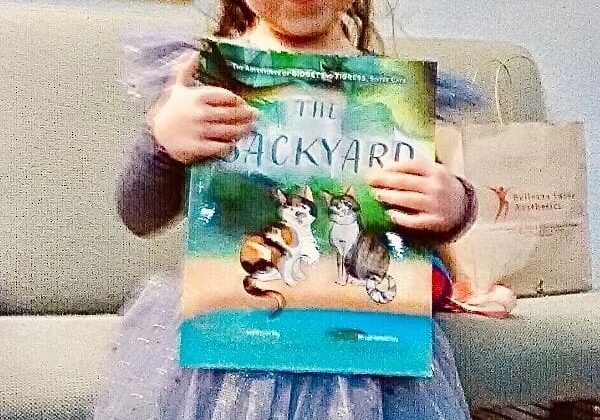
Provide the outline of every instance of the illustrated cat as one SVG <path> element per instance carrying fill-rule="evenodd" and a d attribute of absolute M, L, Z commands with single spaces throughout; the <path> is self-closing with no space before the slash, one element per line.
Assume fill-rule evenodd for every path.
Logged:
<path fill-rule="evenodd" d="M 286 196 L 281 190 L 276 190 L 275 195 L 280 206 L 279 211 L 280 221 L 270 226 L 262 232 L 246 235 L 242 244 L 240 254 L 241 265 L 248 274 L 244 279 L 243 284 L 246 291 L 250 294 L 261 297 L 271 297 L 277 300 L 277 311 L 285 307 L 285 300 L 279 292 L 264 289 L 259 286 L 260 283 L 277 280 L 282 280 L 289 286 L 293 286 L 305 276 L 302 270 L 302 263 L 312 265 L 317 263 L 320 256 L 316 241 L 312 231 L 312 224 L 316 219 L 316 208 L 310 188 L 304 187 L 299 195 Z"/>
<path fill-rule="evenodd" d="M 385 234 L 364 232 L 359 220 L 360 206 L 356 200 L 354 191 L 351 186 L 344 194 L 337 196 L 328 193 L 324 193 L 328 207 L 330 224 L 329 241 L 336 253 L 338 272 L 337 283 L 343 285 L 351 284 L 364 285 L 370 298 L 376 302 L 382 304 L 391 302 L 396 295 L 396 287 L 395 280 L 387 274 L 390 262 L 390 257 L 388 240 Z"/>

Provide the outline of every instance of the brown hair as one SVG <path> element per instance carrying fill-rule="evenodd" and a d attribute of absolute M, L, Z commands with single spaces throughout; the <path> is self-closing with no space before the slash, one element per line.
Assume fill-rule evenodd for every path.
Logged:
<path fill-rule="evenodd" d="M 372 0 L 354 0 L 350 8 L 346 13 L 342 22 L 344 34 L 360 51 L 372 53 L 383 53 L 383 42 L 372 21 Z M 216 30 L 214 32 L 214 36 L 227 37 L 235 37 L 243 34 L 256 23 L 256 16 L 245 3 L 245 0 L 220 0 L 220 7 Z"/>

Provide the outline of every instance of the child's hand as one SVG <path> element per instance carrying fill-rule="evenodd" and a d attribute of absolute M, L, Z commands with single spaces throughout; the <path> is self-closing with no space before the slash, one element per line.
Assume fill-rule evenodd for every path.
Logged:
<path fill-rule="evenodd" d="M 256 110 L 248 105 L 242 98 L 225 89 L 211 86 L 194 86 L 194 76 L 199 53 L 194 52 L 175 65 L 171 76 L 170 87 L 163 100 L 158 102 L 149 114 L 149 124 L 157 143 L 164 148 L 171 157 L 183 163 L 188 164 L 216 157 L 225 156 L 231 151 L 235 141 L 247 135 L 251 131 L 256 115 Z"/>
<path fill-rule="evenodd" d="M 448 232 L 460 223 L 464 217 L 466 194 L 462 183 L 444 166 L 437 163 L 421 160 L 408 160 L 389 165 L 384 169 L 370 173 L 369 182 L 374 189 L 373 191 L 378 200 L 390 207 L 388 213 L 395 224 L 406 228 L 438 232 Z"/>

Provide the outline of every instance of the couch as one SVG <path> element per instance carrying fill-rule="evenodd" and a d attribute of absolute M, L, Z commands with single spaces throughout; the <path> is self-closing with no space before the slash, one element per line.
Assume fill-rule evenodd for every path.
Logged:
<path fill-rule="evenodd" d="M 89 419 L 104 357 L 110 348 L 111 338 L 120 321 L 119 308 L 142 287 L 146 274 L 176 267 L 182 252 L 184 223 L 153 239 L 140 239 L 124 228 L 115 210 L 114 195 L 116 171 L 148 104 L 133 101 L 119 84 L 120 36 L 125 28 L 165 28 L 194 32 L 202 29 L 207 22 L 189 6 L 139 1 L 78 1 L 42 0 L 37 2 L 7 1 L 0 10 L 0 71 L 0 139 L 2 146 L 0 173 L 0 359 L 0 419 Z M 508 321 L 447 313 L 439 318 L 453 343 L 460 375 L 469 401 L 473 406 L 520 404 L 562 399 L 599 397 L 600 353 L 600 300 L 597 291 L 587 293 L 522 300 Z M 399 53 L 438 60 L 442 69 L 469 76 L 482 65 L 480 82 L 491 92 L 492 58 L 504 59 L 515 54 L 529 55 L 525 49 L 505 43 L 458 40 L 398 40 Z M 545 120 L 542 86 L 536 67 L 517 59 L 510 64 L 516 87 L 504 100 L 513 104 L 515 121 Z M 493 121 L 496 116 L 492 107 L 465 117 L 475 121 Z"/>

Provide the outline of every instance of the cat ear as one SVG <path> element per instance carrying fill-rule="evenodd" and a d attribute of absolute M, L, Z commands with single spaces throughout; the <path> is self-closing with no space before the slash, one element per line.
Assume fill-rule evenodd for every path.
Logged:
<path fill-rule="evenodd" d="M 356 198 L 356 194 L 353 186 L 350 186 L 343 195 L 350 197 L 354 199 Z"/>
<path fill-rule="evenodd" d="M 321 193 L 323 196 L 328 206 L 331 205 L 331 202 L 333 198 L 333 195 L 330 193 L 326 191 L 322 191 Z"/>
<path fill-rule="evenodd" d="M 302 189 L 301 193 L 301 197 L 302 197 L 310 201 L 310 202 L 314 202 L 313 195 L 311 190 L 310 187 L 306 186 Z"/>
<path fill-rule="evenodd" d="M 287 198 L 283 192 L 279 189 L 277 189 L 274 191 L 274 195 L 281 205 L 285 205 L 287 202 Z"/>

